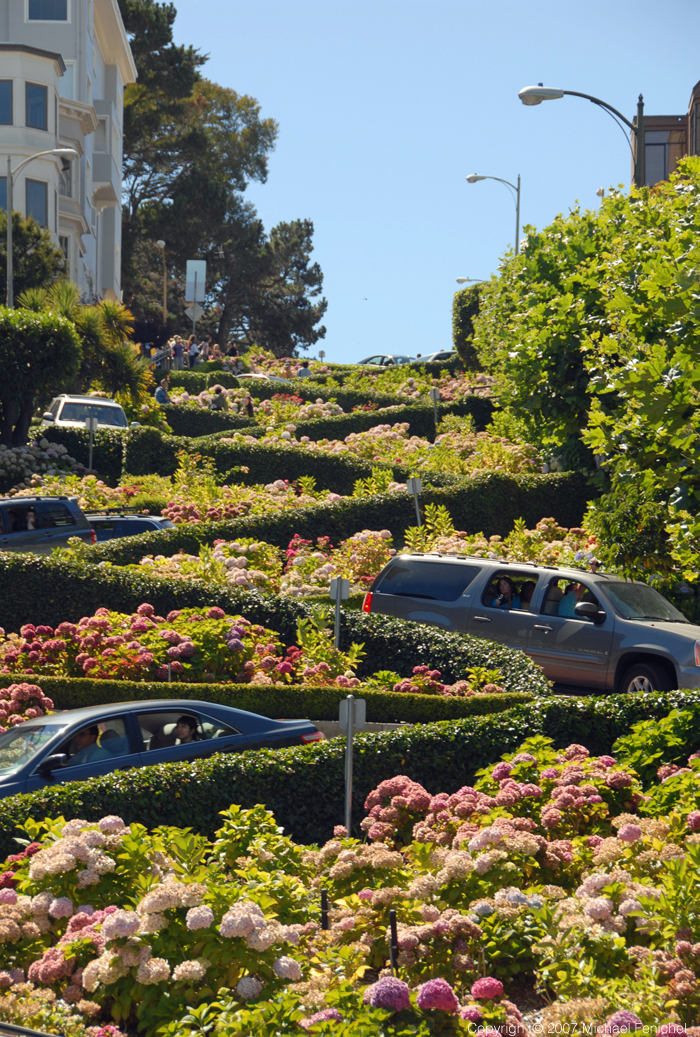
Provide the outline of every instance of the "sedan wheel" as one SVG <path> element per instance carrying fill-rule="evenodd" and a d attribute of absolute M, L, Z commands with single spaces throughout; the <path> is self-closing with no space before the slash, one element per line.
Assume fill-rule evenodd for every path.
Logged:
<path fill-rule="evenodd" d="M 620 693 L 629 694 L 641 693 L 648 694 L 654 691 L 670 691 L 670 682 L 666 673 L 662 668 L 649 664 L 640 663 L 630 667 L 623 676 L 619 689 Z"/>

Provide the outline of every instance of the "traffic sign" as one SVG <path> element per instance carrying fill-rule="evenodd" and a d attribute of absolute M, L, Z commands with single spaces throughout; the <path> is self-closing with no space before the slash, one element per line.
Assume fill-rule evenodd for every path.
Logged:
<path fill-rule="evenodd" d="M 206 284 L 206 261 L 202 260 L 188 260 L 186 266 L 185 302 L 205 302 Z"/>
<path fill-rule="evenodd" d="M 190 319 L 197 322 L 204 314 L 204 308 L 197 303 L 192 303 L 186 307 L 185 312 Z"/>

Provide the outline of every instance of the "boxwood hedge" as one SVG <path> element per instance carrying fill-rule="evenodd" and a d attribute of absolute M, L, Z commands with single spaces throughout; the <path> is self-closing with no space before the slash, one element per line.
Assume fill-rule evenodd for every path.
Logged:
<path fill-rule="evenodd" d="M 136 563 L 146 554 L 172 554 L 181 549 L 195 555 L 202 544 L 211 545 L 218 538 L 229 539 L 239 536 L 253 536 L 285 548 L 295 533 L 310 539 L 330 534 L 336 544 L 363 529 L 390 529 L 398 546 L 402 544 L 406 529 L 415 525 L 415 510 L 412 497 L 402 493 L 390 493 L 325 503 L 296 510 L 178 527 L 110 541 L 92 548 L 96 559 L 122 565 Z M 506 536 L 519 516 L 532 526 L 544 516 L 552 516 L 565 527 L 579 526 L 588 499 L 594 495 L 585 478 L 576 473 L 528 476 L 510 476 L 499 473 L 486 473 L 442 487 L 426 486 L 420 502 L 442 504 L 449 509 L 457 527 L 472 532 Z"/>
<path fill-rule="evenodd" d="M 93 435 L 93 468 L 99 472 L 100 476 L 108 485 L 115 486 L 123 474 L 126 448 L 129 438 L 140 430 L 115 430 L 98 430 Z M 72 457 L 87 467 L 89 462 L 89 433 L 84 429 L 60 427 L 46 427 L 41 430 L 41 436 L 50 442 L 59 443 L 65 446 Z"/>
<path fill-rule="evenodd" d="M 193 684 L 182 682 L 165 683 L 159 682 L 81 679 L 41 676 L 36 679 L 46 694 L 52 698 L 57 709 L 69 709 L 115 702 L 170 698 L 193 699 L 216 703 L 280 719 L 304 717 L 316 720 L 337 720 L 340 701 L 347 697 L 347 691 L 334 686 L 319 688 L 262 686 L 247 684 Z M 426 723 L 505 711 L 531 699 L 532 695 L 516 692 L 460 698 L 363 690 L 360 695 L 367 701 L 367 721 L 375 723 Z M 11 676 L 3 674 L 0 678 L 0 687 L 6 687 L 14 681 Z"/>
<path fill-rule="evenodd" d="M 248 808 L 262 802 L 298 842 L 320 842 L 330 837 L 334 825 L 342 822 L 344 794 L 344 741 L 334 740 L 302 748 L 223 754 L 190 763 L 162 764 L 83 781 L 48 786 L 43 790 L 0 801 L 0 853 L 4 856 L 16 849 L 11 836 L 26 817 L 79 817 L 94 821 L 107 814 L 119 814 L 127 822 L 139 822 L 150 828 L 165 824 L 189 827 L 210 837 L 220 824 L 219 813 L 234 802 Z M 673 708 L 700 704 L 700 692 L 676 692 L 579 700 L 564 698 L 549 699 L 516 707 L 501 714 L 412 727 L 382 734 L 357 734 L 354 744 L 353 816 L 358 826 L 365 797 L 381 781 L 401 772 L 422 783 L 430 792 L 452 792 L 473 781 L 475 771 L 518 747 L 524 739 L 539 733 L 551 737 L 559 748 L 574 742 L 586 745 L 593 754 L 609 753 L 615 740 L 639 720 L 663 717 Z"/>
<path fill-rule="evenodd" d="M 172 404 L 163 406 L 165 415 L 174 435 L 186 437 L 196 437 L 208 435 L 219 432 L 246 430 L 246 434 L 254 434 L 259 428 L 261 435 L 263 430 L 257 424 L 246 417 L 238 414 L 222 411 L 213 411 L 196 406 L 186 406 Z"/>
<path fill-rule="evenodd" d="M 311 614 L 309 605 L 297 599 L 213 588 L 200 581 L 165 580 L 113 568 L 76 564 L 36 556 L 0 554 L 0 626 L 15 632 L 26 622 L 55 625 L 64 620 L 75 622 L 103 606 L 117 611 L 132 612 L 143 602 L 149 602 L 162 615 L 175 608 L 220 606 L 228 613 L 239 614 L 279 632 L 287 644 L 295 643 L 297 619 Z M 347 610 L 343 615 L 340 645 L 346 648 L 353 642 L 363 642 L 367 654 L 357 673 L 362 676 L 387 668 L 408 676 L 416 664 L 428 662 L 439 669 L 448 683 L 461 678 L 469 666 L 481 665 L 500 669 L 505 691 L 547 694 L 550 687 L 541 670 L 523 653 L 482 640 L 388 617 Z"/>

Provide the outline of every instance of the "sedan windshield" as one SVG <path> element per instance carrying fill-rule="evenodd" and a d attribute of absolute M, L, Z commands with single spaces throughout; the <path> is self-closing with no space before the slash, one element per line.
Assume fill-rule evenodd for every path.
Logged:
<path fill-rule="evenodd" d="M 121 407 L 95 404 L 72 402 L 66 402 L 63 407 L 59 421 L 72 421 L 84 423 L 88 417 L 96 417 L 101 425 L 106 425 L 116 427 L 126 427 L 127 423 L 125 415 Z"/>
<path fill-rule="evenodd" d="M 622 618 L 629 619 L 642 619 L 669 622 L 687 623 L 689 621 L 661 595 L 651 587 L 637 583 L 604 583 L 604 589 L 615 609 Z"/>
<path fill-rule="evenodd" d="M 28 763 L 40 752 L 50 739 L 65 729 L 65 724 L 48 723 L 43 725 L 30 726 L 20 725 L 0 735 L 0 775 L 7 775 Z"/>

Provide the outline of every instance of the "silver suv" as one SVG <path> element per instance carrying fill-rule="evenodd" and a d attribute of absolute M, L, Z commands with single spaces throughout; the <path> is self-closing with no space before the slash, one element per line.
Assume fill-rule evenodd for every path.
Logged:
<path fill-rule="evenodd" d="M 79 506 L 76 498 L 70 498 L 66 496 L 44 497 L 27 495 L 0 499 L 0 551 L 25 552 L 48 554 L 56 547 L 66 547 L 69 537 L 78 537 L 90 545 L 95 543 L 95 533 Z"/>
<path fill-rule="evenodd" d="M 129 424 L 124 411 L 120 404 L 113 400 L 94 396 L 62 394 L 54 399 L 46 412 L 42 415 L 42 424 L 70 428 L 84 428 L 86 418 L 98 418 L 98 428 L 128 428 Z"/>
<path fill-rule="evenodd" d="M 394 557 L 374 580 L 363 606 L 366 611 L 439 626 L 446 630 L 483 637 L 527 653 L 557 686 L 628 693 L 700 687 L 700 626 L 693 625 L 651 586 L 601 573 L 472 557 L 431 554 L 402 554 Z"/>

